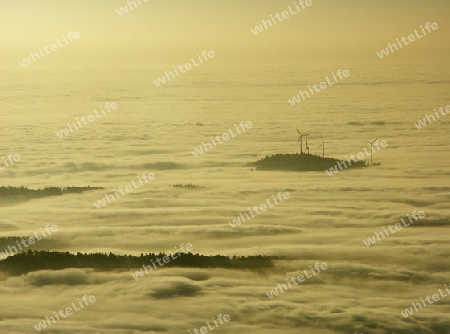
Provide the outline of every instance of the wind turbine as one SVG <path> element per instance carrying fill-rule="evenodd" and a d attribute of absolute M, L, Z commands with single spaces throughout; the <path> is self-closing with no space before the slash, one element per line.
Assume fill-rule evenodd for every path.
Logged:
<path fill-rule="evenodd" d="M 304 137 L 305 135 L 306 141 L 306 149 L 308 155 L 309 153 L 309 149 L 307 137 L 311 134 L 303 134 Z"/>
<path fill-rule="evenodd" d="M 375 140 L 371 142 L 365 141 L 370 145 L 371 151 L 371 156 L 370 154 L 371 160 L 371 165 L 373 165 L 372 155 L 373 151 L 373 144 L 379 139 L 375 139 Z"/>
<path fill-rule="evenodd" d="M 300 142 L 300 154 L 303 154 L 303 146 L 302 141 L 304 135 L 305 137 L 309 135 L 310 134 L 303 134 L 297 129 L 299 128 L 296 128 L 299 135 L 298 142 Z"/>
<path fill-rule="evenodd" d="M 300 142 L 300 154 L 302 154 L 303 153 L 302 148 L 303 148 L 302 143 L 303 134 L 297 129 L 299 128 L 296 128 L 297 131 L 299 135 L 298 142 Z"/>
<path fill-rule="evenodd" d="M 321 134 L 322 142 L 322 143 L 319 147 L 319 148 L 322 147 L 323 149 L 323 159 L 325 155 L 325 143 L 332 143 L 330 142 L 325 142 L 324 138 L 323 138 Z"/>

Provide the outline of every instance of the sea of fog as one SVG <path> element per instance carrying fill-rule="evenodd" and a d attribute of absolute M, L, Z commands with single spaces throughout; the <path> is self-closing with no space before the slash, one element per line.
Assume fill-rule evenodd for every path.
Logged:
<path fill-rule="evenodd" d="M 0 186 L 23 186 L 34 188 L 50 186 L 99 186 L 104 190 L 32 200 L 11 205 L 0 204 L 0 236 L 30 235 L 51 223 L 59 227 L 51 237 L 62 245 L 56 250 L 76 252 L 111 252 L 123 254 L 169 251 L 187 242 L 200 254 L 249 255 L 258 254 L 287 256 L 276 263 L 275 269 L 263 272 L 217 269 L 159 269 L 135 281 L 129 272 L 98 272 L 91 269 L 34 272 L 18 277 L 2 275 L 0 333 L 34 333 L 34 325 L 85 295 L 95 295 L 97 302 L 46 329 L 50 333 L 192 333 L 220 314 L 228 314 L 232 320 L 215 329 L 214 333 L 397 334 L 450 334 L 450 295 L 406 318 L 400 312 L 450 284 L 449 248 L 449 142 L 450 114 L 418 130 L 413 123 L 449 103 L 449 65 L 375 64 L 348 64 L 287 67 L 217 67 L 208 63 L 158 87 L 152 82 L 167 69 L 88 69 L 46 70 L 32 68 L 0 71 L 0 165 L 8 154 L 20 154 L 20 160 L 0 171 Z M 370 140 L 386 140 L 388 145 L 372 155 L 382 166 L 340 171 L 331 177 L 325 172 L 298 172 L 256 171 L 245 164 L 271 154 L 299 152 L 296 127 L 307 134 L 311 153 L 321 154 L 321 135 L 327 140 L 325 156 L 339 158 L 362 152 Z M 350 70 L 350 76 L 292 107 L 287 101 L 309 85 L 322 81 L 340 68 Z M 328 269 L 271 299 L 265 294 L 287 279 L 300 274 L 318 262 L 327 263 Z M 364 241 L 390 225 L 398 223 L 414 211 L 423 211 L 426 217 L 367 248 Z M 232 229 L 228 222 L 255 206 L 259 206 L 280 192 L 289 192 L 290 198 Z M 117 102 L 118 108 L 60 139 L 56 134 L 78 118 L 92 114 L 107 102 Z M 191 153 L 203 143 L 232 130 L 241 122 L 251 122 L 252 128 L 196 157 Z M 156 178 L 98 210 L 93 204 L 104 196 L 137 181 L 145 173 L 153 173 Z M 199 188 L 173 187 L 176 183 L 195 183 Z"/>

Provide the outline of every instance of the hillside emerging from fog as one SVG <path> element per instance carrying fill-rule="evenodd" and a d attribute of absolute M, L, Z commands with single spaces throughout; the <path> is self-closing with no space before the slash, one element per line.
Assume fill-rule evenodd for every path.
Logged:
<path fill-rule="evenodd" d="M 230 257 L 221 255 L 207 256 L 199 254 L 187 253 L 178 253 L 179 257 L 174 254 L 172 259 L 170 254 L 158 253 L 141 254 L 140 256 L 120 255 L 100 253 L 83 254 L 79 252 L 75 255 L 68 252 L 46 251 L 39 251 L 27 250 L 29 251 L 16 254 L 7 258 L 0 262 L 0 271 L 6 272 L 13 275 L 19 275 L 34 271 L 43 270 L 60 270 L 70 268 L 92 268 L 101 271 L 106 271 L 118 269 L 126 269 L 138 268 L 155 263 L 159 263 L 166 258 L 162 266 L 166 267 L 209 268 L 246 269 L 251 270 L 273 268 L 273 260 L 279 258 L 258 255 L 256 256 L 236 256 Z"/>
<path fill-rule="evenodd" d="M 358 161 L 349 165 L 349 163 L 344 161 L 332 158 L 327 158 L 316 155 L 304 153 L 298 154 L 282 154 L 268 155 L 261 159 L 247 164 L 247 166 L 255 167 L 258 170 L 273 171 L 277 170 L 282 171 L 323 171 L 338 166 L 338 164 L 344 165 L 345 164 L 350 168 L 361 168 L 366 167 L 365 161 Z"/>
<path fill-rule="evenodd" d="M 78 194 L 86 191 L 99 190 L 104 189 L 100 187 L 89 187 L 91 186 L 83 187 L 48 187 L 36 189 L 32 189 L 22 186 L 21 187 L 1 186 L 0 189 L 0 197 L 1 203 L 11 203 L 25 201 L 33 199 L 42 198 L 53 196 L 61 196 L 65 194 Z"/>

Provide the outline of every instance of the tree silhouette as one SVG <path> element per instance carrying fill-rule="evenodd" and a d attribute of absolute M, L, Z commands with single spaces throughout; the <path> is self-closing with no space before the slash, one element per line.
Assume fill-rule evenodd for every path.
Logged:
<path fill-rule="evenodd" d="M 237 256 L 229 257 L 221 255 L 207 256 L 199 254 L 187 253 L 179 253 L 177 258 L 174 259 L 170 258 L 170 254 L 161 253 L 157 254 L 151 253 L 139 255 L 141 256 L 120 255 L 100 253 L 83 254 L 79 252 L 73 254 L 68 252 L 48 251 L 38 251 L 29 249 L 27 252 L 23 252 L 10 256 L 3 261 L 0 261 L 0 270 L 15 275 L 20 275 L 28 272 L 40 270 L 59 270 L 69 268 L 93 268 L 99 270 L 107 270 L 141 268 L 144 265 L 150 265 L 153 261 L 158 269 L 165 267 L 213 268 L 246 269 L 261 269 L 273 267 L 273 260 L 280 259 L 279 257 L 258 255 L 254 256 Z M 160 267 L 157 263 L 157 258 L 159 258 L 161 263 L 164 256 L 168 256 L 171 261 Z"/>

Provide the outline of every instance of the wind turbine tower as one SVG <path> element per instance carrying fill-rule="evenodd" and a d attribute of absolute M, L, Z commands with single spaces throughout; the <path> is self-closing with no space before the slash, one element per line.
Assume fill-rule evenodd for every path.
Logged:
<path fill-rule="evenodd" d="M 371 152 L 370 158 L 371 156 L 371 165 L 373 165 L 372 152 L 373 154 L 373 145 L 376 141 L 377 142 L 378 139 L 375 139 L 375 140 L 371 142 L 366 141 L 369 145 L 371 150 L 370 154 Z"/>
<path fill-rule="evenodd" d="M 308 155 L 309 153 L 308 139 L 306 138 L 311 134 L 303 134 L 303 135 L 306 139 L 306 151 Z"/>
<path fill-rule="evenodd" d="M 323 149 L 323 159 L 325 156 L 325 143 L 332 143 L 330 142 L 325 142 L 324 138 L 321 136 L 322 140 L 322 144 L 318 147 L 320 148 L 321 146 Z"/>
<path fill-rule="evenodd" d="M 298 142 L 300 142 L 300 154 L 303 154 L 303 145 L 302 143 L 304 135 L 306 137 L 310 135 L 308 134 L 303 134 L 297 129 L 299 128 L 296 128 L 299 135 Z M 309 148 L 307 144 L 307 137 L 306 140 L 306 148 L 309 154 Z"/>

